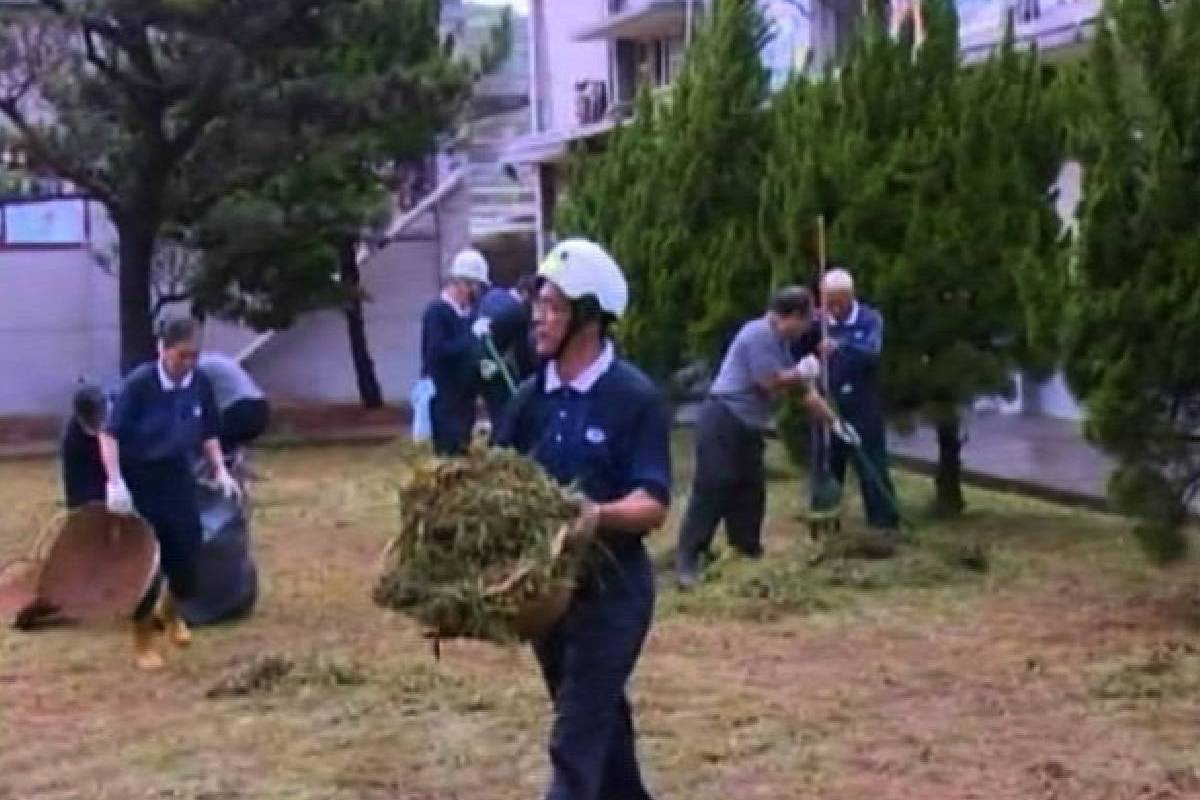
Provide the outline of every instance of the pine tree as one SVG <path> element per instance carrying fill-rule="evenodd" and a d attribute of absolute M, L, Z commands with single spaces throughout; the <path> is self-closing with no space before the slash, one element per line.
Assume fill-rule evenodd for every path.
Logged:
<path fill-rule="evenodd" d="M 610 247 L 630 279 L 632 304 L 621 330 L 622 346 L 651 372 L 662 377 L 679 367 L 688 353 L 714 354 L 749 300 L 761 310 L 770 280 L 753 233 L 765 140 L 763 123 L 769 78 L 759 56 L 769 31 L 753 0 L 729 0 L 717 4 L 687 53 L 681 74 L 665 96 L 653 97 L 644 88 L 630 125 L 614 134 L 606 151 L 576 160 L 555 226 L 561 234 L 586 233 Z"/>
<path fill-rule="evenodd" d="M 827 218 L 832 257 L 854 272 L 863 296 L 882 311 L 887 324 L 881 377 L 886 406 L 894 420 L 904 424 L 921 417 L 935 425 L 939 446 L 936 510 L 950 515 L 961 511 L 961 413 L 976 397 L 1009 391 L 1012 370 L 1032 357 L 1022 291 L 1054 266 L 1057 222 L 1046 194 L 1057 171 L 1062 150 L 1036 57 L 1017 55 L 1009 42 L 990 62 L 968 70 L 959 66 L 956 17 L 950 3 L 928 2 L 928 37 L 913 57 L 908 31 L 896 42 L 883 35 L 877 20 L 855 46 L 841 72 L 820 83 L 796 82 L 777 105 L 772 148 L 765 177 L 759 231 L 778 278 L 811 279 L 815 270 L 815 222 L 818 214 Z"/>
<path fill-rule="evenodd" d="M 444 52 L 439 35 L 440 4 L 435 0 L 410 0 L 402 5 L 388 0 L 360 0 L 339 10 L 327 23 L 336 35 L 320 50 L 296 55 L 294 67 L 307 75 L 312 93 L 351 108 L 347 114 L 320 113 L 307 122 L 305 136 L 318 144 L 255 186 L 229 195 L 196 225 L 205 259 L 196 284 L 195 305 L 204 312 L 244 322 L 258 329 L 286 329 L 301 313 L 331 307 L 343 313 L 361 402 L 370 409 L 385 402 L 368 345 L 358 258 L 359 244 L 372 242 L 390 217 L 395 167 L 422 158 L 434 149 L 437 136 L 453 125 L 469 94 L 469 64 Z"/>
<path fill-rule="evenodd" d="M 1195 56 L 1200 39 L 1200 0 L 1114 0 L 1107 10 L 1108 25 L 1100 26 L 1085 87 L 1090 125 L 1080 131 L 1085 164 L 1085 196 L 1080 235 L 1066 300 L 1065 366 L 1069 383 L 1087 407 L 1087 435 L 1120 462 L 1109 488 L 1116 506 L 1139 518 L 1138 532 L 1151 555 L 1164 560 L 1181 555 L 1185 542 L 1179 531 L 1200 482 L 1200 450 L 1195 436 L 1200 427 L 1200 221 L 1200 74 Z"/>
<path fill-rule="evenodd" d="M 0 112 L 7 122 L 5 139 L 28 154 L 31 169 L 68 179 L 105 207 L 119 234 L 121 367 L 125 369 L 154 356 L 150 292 L 154 254 L 166 234 L 193 226 L 229 197 L 255 188 L 323 146 L 322 137 L 333 127 L 352 129 L 373 112 L 370 93 L 350 95 L 368 88 L 364 82 L 327 80 L 337 58 L 356 59 L 370 48 L 355 48 L 371 32 L 360 29 L 347 41 L 345 20 L 368 14 L 405 18 L 439 7 L 439 0 L 269 0 L 250 3 L 231 0 L 95 0 L 88 3 L 38 0 L 0 9 Z M 425 97 L 445 75 L 396 73 L 376 75 L 391 96 Z M 406 52 L 397 50 L 388 57 L 402 64 Z"/>

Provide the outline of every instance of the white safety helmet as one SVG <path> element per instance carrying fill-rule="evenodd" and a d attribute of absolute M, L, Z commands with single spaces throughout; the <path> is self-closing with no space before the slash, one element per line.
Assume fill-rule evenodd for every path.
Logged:
<path fill-rule="evenodd" d="M 452 263 L 448 276 L 453 279 L 463 279 L 477 281 L 483 284 L 490 284 L 488 263 L 482 254 L 477 250 L 468 248 L 457 254 Z"/>
<path fill-rule="evenodd" d="M 619 319 L 625 312 L 628 302 L 628 286 L 621 269 L 605 249 L 593 242 L 579 238 L 563 240 L 553 248 L 540 265 L 537 278 L 553 283 L 569 299 L 577 301 L 589 296 L 594 297 L 601 311 Z"/>

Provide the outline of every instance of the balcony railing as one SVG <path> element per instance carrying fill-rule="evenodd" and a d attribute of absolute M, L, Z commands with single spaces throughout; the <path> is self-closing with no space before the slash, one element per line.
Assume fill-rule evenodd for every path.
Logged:
<path fill-rule="evenodd" d="M 608 86 L 606 82 L 595 80 L 585 80 L 575 83 L 575 101 L 576 121 L 579 126 L 589 125 L 602 121 L 605 117 L 609 110 Z"/>

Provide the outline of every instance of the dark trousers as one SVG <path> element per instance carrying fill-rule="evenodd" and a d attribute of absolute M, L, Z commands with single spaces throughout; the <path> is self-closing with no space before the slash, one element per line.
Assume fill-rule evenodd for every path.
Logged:
<path fill-rule="evenodd" d="M 269 423 L 270 410 L 268 402 L 263 398 L 243 398 L 235 402 L 221 413 L 219 438 L 223 453 L 228 454 L 235 452 L 238 448 L 248 445 L 264 433 Z"/>
<path fill-rule="evenodd" d="M 879 415 L 847 415 L 847 418 L 860 434 L 862 441 L 861 450 L 856 454 L 853 449 L 836 437 L 831 437 L 828 461 L 830 475 L 840 483 L 844 483 L 848 461 L 852 464 L 860 485 L 863 504 L 868 524 L 875 528 L 891 530 L 899 527 L 899 516 L 891 498 L 895 498 L 895 489 L 890 479 L 885 427 Z M 819 467 L 820 462 L 814 458 L 814 469 Z"/>
<path fill-rule="evenodd" d="M 431 402 L 430 410 L 432 429 L 432 440 L 435 453 L 444 456 L 461 455 L 467 451 L 475 418 L 475 397 L 459 397 L 443 394 L 440 389 Z"/>
<path fill-rule="evenodd" d="M 586 582 L 562 621 L 546 637 L 533 644 L 555 710 L 549 748 L 553 776 L 545 800 L 652 800 L 643 782 L 637 758 L 631 707 L 625 690 L 650 627 L 654 602 L 654 587 L 651 563 L 640 543 L 635 550 L 617 555 L 617 564 L 606 565 L 603 574 Z"/>
<path fill-rule="evenodd" d="M 744 424 L 719 401 L 708 399 L 701 410 L 696 431 L 696 469 L 691 495 L 679 532 L 678 557 L 683 564 L 694 564 L 695 559 L 709 548 L 718 525 L 724 523 L 729 544 L 741 554 L 756 557 L 762 553 L 761 529 L 765 511 L 766 491 L 764 460 L 765 441 L 763 433 Z"/>
<path fill-rule="evenodd" d="M 492 380 L 485 382 L 482 389 L 482 395 L 488 411 L 488 417 L 494 428 L 499 425 L 509 402 L 513 396 L 503 378 L 497 377 Z"/>
<path fill-rule="evenodd" d="M 193 476 L 185 461 L 122 465 L 122 470 L 137 511 L 152 527 L 159 542 L 161 571 L 165 575 L 172 595 L 180 599 L 187 599 L 196 592 L 196 561 L 203 538 L 201 522 L 195 496 Z"/>

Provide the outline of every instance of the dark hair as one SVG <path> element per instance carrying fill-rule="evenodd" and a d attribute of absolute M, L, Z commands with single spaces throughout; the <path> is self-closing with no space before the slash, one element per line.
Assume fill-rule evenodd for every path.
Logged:
<path fill-rule="evenodd" d="M 789 286 L 777 290 L 773 295 L 769 304 L 769 310 L 781 316 L 789 316 L 796 315 L 806 317 L 811 316 L 813 309 L 812 295 L 808 289 L 801 286 Z"/>
<path fill-rule="evenodd" d="M 532 297 L 537 293 L 539 284 L 537 276 L 527 274 L 520 277 L 517 282 L 515 287 L 518 292 L 524 295 Z"/>
<path fill-rule="evenodd" d="M 163 346 L 168 348 L 173 347 L 196 338 L 198 333 L 198 324 L 193 318 L 186 316 L 179 316 L 166 319 L 159 325 L 158 337 Z"/>
<path fill-rule="evenodd" d="M 74 416 L 82 422 L 89 425 L 96 426 L 102 419 L 106 409 L 106 399 L 104 394 L 98 386 L 91 384 L 84 384 L 78 388 L 74 394 L 72 403 Z"/>

